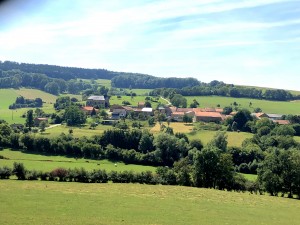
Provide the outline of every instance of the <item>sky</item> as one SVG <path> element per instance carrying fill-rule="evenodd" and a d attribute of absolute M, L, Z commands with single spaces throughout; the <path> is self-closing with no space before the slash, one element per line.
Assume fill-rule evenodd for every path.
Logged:
<path fill-rule="evenodd" d="M 0 60 L 90 68 L 103 68 L 114 71 L 133 72 L 143 73 L 161 77 L 194 77 L 203 82 L 218 80 L 228 83 L 288 89 L 295 90 L 300 90 L 300 0 L 139 0 L 61 0 L 57 1 L 45 0 L 12 0 L 0 4 Z"/>

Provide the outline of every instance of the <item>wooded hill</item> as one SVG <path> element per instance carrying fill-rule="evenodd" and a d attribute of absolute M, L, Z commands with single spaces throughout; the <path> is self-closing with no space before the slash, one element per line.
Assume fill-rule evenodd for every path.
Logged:
<path fill-rule="evenodd" d="M 152 95 L 159 95 L 170 98 L 175 94 L 180 94 L 184 96 L 209 96 L 213 95 L 240 98 L 246 98 L 285 101 L 300 99 L 299 95 L 294 95 L 289 91 L 278 89 L 268 89 L 264 90 L 253 87 L 243 87 L 218 81 L 213 81 L 209 83 L 201 82 L 194 78 L 178 78 L 174 77 L 166 78 L 161 78 L 145 74 L 117 72 L 111 71 L 104 69 L 90 69 L 71 67 L 65 67 L 52 65 L 20 63 L 7 61 L 0 62 L 0 88 L 16 88 L 25 87 L 36 88 L 57 95 L 60 93 L 66 93 L 78 94 L 83 91 L 89 89 L 95 89 L 96 83 L 82 81 L 81 79 L 106 79 L 111 80 L 112 87 L 121 88 L 148 89 L 156 89 L 149 94 Z"/>

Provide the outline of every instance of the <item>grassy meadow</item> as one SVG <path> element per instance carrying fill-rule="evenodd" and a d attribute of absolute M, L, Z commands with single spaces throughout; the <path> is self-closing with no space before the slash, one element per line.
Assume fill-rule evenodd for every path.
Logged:
<path fill-rule="evenodd" d="M 201 140 L 204 145 L 205 143 L 205 145 L 212 140 L 217 131 L 202 130 L 194 131 L 194 124 L 186 124 L 182 122 L 171 122 L 169 127 L 173 128 L 174 133 L 180 132 L 182 133 L 186 133 L 189 139 L 192 140 L 196 139 Z M 237 133 L 238 132 L 226 132 L 226 133 L 228 137 L 228 146 L 235 146 L 240 147 L 245 139 L 250 138 L 254 135 L 250 133 L 241 132 Z M 157 134 L 160 132 L 160 125 L 157 123 L 151 130 L 152 133 Z M 167 123 L 162 123 L 166 126 L 168 126 Z"/>
<path fill-rule="evenodd" d="M 110 161 L 106 160 L 92 160 L 69 158 L 71 157 L 45 155 L 25 153 L 20 151 L 14 151 L 7 149 L 0 151 L 0 155 L 9 159 L 0 159 L 0 167 L 7 166 L 13 168 L 13 162 L 19 162 L 23 163 L 26 169 L 32 170 L 36 170 L 40 171 L 49 172 L 56 168 L 67 168 L 65 169 L 72 168 L 70 169 L 79 168 L 84 168 L 90 171 L 94 169 L 104 169 L 107 171 L 126 171 L 124 170 L 137 172 L 146 171 L 155 171 L 156 169 L 155 167 L 130 164 L 125 164 L 122 162 L 115 162 Z M 118 165 L 115 167 L 115 163 Z"/>
<path fill-rule="evenodd" d="M 251 225 L 256 224 L 273 225 L 299 224 L 300 216 L 300 205 L 299 201 L 285 198 L 255 195 L 245 193 L 227 192 L 209 189 L 174 186 L 127 184 L 116 184 L 112 183 L 102 184 L 93 184 L 58 182 L 0 180 L 0 209 L 1 213 L 0 224 L 27 225 L 43 224 L 47 225 L 66 224 L 106 224 L 114 225 L 123 224 L 133 225 L 148 224 L 166 225 L 199 224 L 228 224 L 232 225 L 247 224 Z"/>
<path fill-rule="evenodd" d="M 11 111 L 8 107 L 15 102 L 16 98 L 20 96 L 24 96 L 25 98 L 34 99 L 39 97 L 40 98 L 45 102 L 47 102 L 43 104 L 43 109 L 46 113 L 50 113 L 54 112 L 53 104 L 55 101 L 57 97 L 51 94 L 35 89 L 19 88 L 21 89 L 0 89 L 0 119 L 4 119 L 5 120 L 9 123 L 21 123 L 21 124 L 25 123 L 25 119 L 21 116 L 26 113 L 29 109 L 33 109 L 34 110 L 36 108 L 23 108 L 12 110 Z"/>
<path fill-rule="evenodd" d="M 111 105 L 115 104 L 122 105 L 123 100 L 124 101 L 126 101 L 130 102 L 130 105 L 133 106 L 137 106 L 138 104 L 138 102 L 145 102 L 145 96 L 136 96 L 132 98 L 130 97 L 132 96 L 121 96 L 121 98 L 117 98 L 117 96 L 112 96 L 110 99 L 110 103 Z M 158 106 L 159 102 L 150 102 L 152 107 L 152 108 L 156 108 Z M 167 104 L 167 102 L 160 98 L 160 103 L 165 104 Z"/>
<path fill-rule="evenodd" d="M 102 135 L 105 130 L 112 129 L 112 126 L 108 125 L 103 125 L 99 124 L 93 131 L 93 129 L 89 129 L 89 126 L 75 127 L 69 127 L 65 125 L 57 126 L 46 130 L 45 132 L 37 134 L 37 135 L 41 135 L 49 137 L 56 137 L 60 135 L 63 133 L 68 134 L 70 129 L 74 130 L 73 131 L 72 135 L 75 137 L 81 137 L 85 136 L 87 137 L 91 137 L 95 135 Z"/>
<path fill-rule="evenodd" d="M 195 99 L 200 103 L 200 107 L 215 107 L 219 104 L 221 108 L 228 106 L 234 102 L 240 104 L 239 108 L 244 108 L 248 109 L 252 112 L 255 108 L 261 108 L 263 112 L 267 113 L 288 114 L 296 114 L 294 115 L 300 114 L 300 102 L 294 101 L 290 102 L 278 101 L 271 101 L 254 99 L 240 98 L 225 97 L 215 96 L 188 96 L 190 97 L 186 97 L 189 105 L 192 103 L 193 99 Z M 251 107 L 249 107 L 249 102 L 253 103 Z"/>

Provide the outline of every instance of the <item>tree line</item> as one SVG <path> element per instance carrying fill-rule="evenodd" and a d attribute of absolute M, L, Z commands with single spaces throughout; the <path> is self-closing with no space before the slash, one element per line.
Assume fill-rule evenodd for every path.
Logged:
<path fill-rule="evenodd" d="M 154 96 L 161 96 L 172 99 L 174 95 L 179 94 L 183 96 L 213 96 L 211 95 L 219 96 L 239 98 L 243 98 L 262 99 L 276 101 L 286 101 L 298 99 L 300 98 L 300 96 L 296 96 L 292 95 L 289 91 L 278 89 L 266 89 L 264 92 L 260 89 L 248 87 L 240 87 L 232 85 L 226 84 L 222 82 L 215 81 L 215 82 L 206 83 L 202 83 L 199 85 L 190 87 L 178 88 L 159 88 L 154 90 L 149 93 L 149 95 Z"/>
<path fill-rule="evenodd" d="M 51 65 L 43 64 L 39 64 L 21 63 L 9 61 L 0 62 L 0 70 L 7 71 L 12 70 L 19 70 L 27 73 L 31 73 L 44 74 L 48 77 L 66 80 L 76 79 L 80 78 L 83 79 L 109 79 L 109 80 L 113 77 L 118 75 L 118 73 L 106 70 L 107 69 L 90 69 L 74 67 L 70 67 Z"/>
<path fill-rule="evenodd" d="M 1 71 L 0 69 L 0 88 L 15 88 L 26 87 L 35 88 L 56 95 L 67 92 L 73 94 L 78 94 L 82 91 L 87 89 L 91 89 L 93 85 L 91 83 L 73 79 L 67 81 L 62 79 L 54 78 L 49 77 L 44 74 L 36 73 L 30 73 L 19 70 L 15 70 Z"/>
<path fill-rule="evenodd" d="M 9 106 L 9 109 L 26 108 L 29 107 L 35 108 L 36 107 L 41 107 L 43 106 L 43 102 L 41 98 L 29 99 L 27 99 L 22 96 L 19 97 L 17 97 L 15 103 L 14 103 Z"/>
<path fill-rule="evenodd" d="M 121 75 L 113 77 L 111 81 L 113 87 L 124 88 L 133 88 L 150 89 L 167 87 L 174 88 L 192 87 L 200 84 L 200 83 L 197 79 L 193 78 L 178 78 L 174 77 L 166 78 L 161 78 L 153 76 L 148 75 L 136 74 L 121 74 Z"/>

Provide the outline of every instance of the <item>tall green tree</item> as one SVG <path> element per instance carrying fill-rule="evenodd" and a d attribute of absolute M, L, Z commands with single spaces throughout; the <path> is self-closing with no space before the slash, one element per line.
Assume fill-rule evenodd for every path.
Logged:
<path fill-rule="evenodd" d="M 33 112 L 33 111 L 34 110 L 29 110 L 27 111 L 26 122 L 26 128 L 27 126 L 30 130 L 34 125 Z"/>
<path fill-rule="evenodd" d="M 80 125 L 85 123 L 86 121 L 86 116 L 84 112 L 77 106 L 72 105 L 68 107 L 67 107 L 64 114 L 64 119 L 67 123 L 68 126 Z"/>

